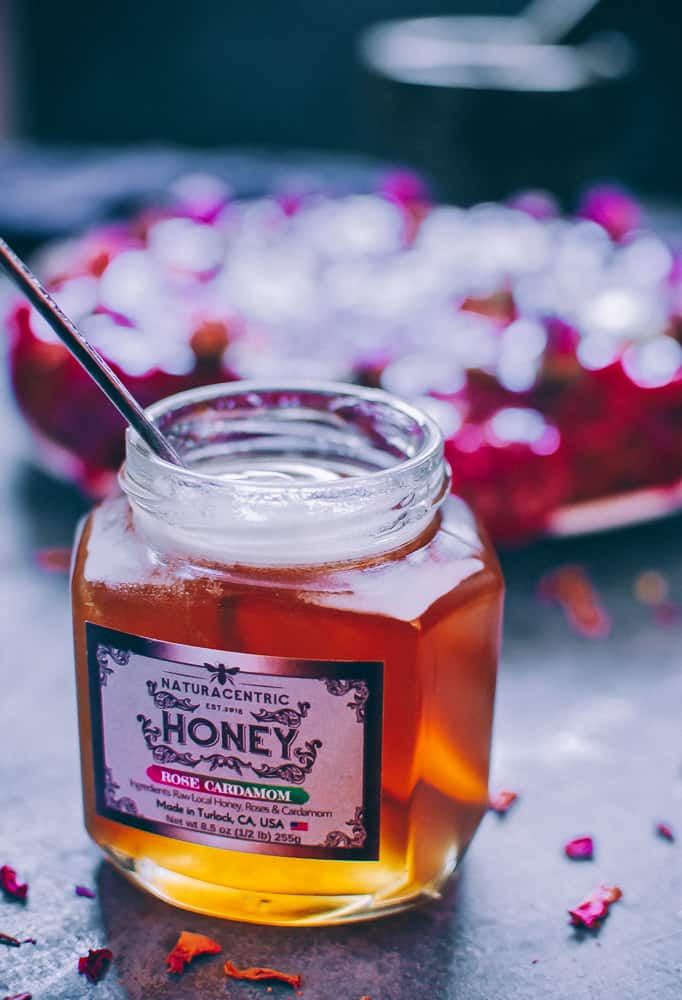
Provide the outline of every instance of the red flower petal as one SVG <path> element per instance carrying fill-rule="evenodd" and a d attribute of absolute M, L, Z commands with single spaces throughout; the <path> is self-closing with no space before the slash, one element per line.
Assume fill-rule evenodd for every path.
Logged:
<path fill-rule="evenodd" d="M 0 943 L 9 947 L 19 947 L 23 944 L 27 943 L 35 945 L 37 942 L 35 938 L 18 939 L 10 935 L 4 933 L 0 933 Z"/>
<path fill-rule="evenodd" d="M 166 958 L 166 962 L 169 973 L 178 974 L 182 973 L 187 965 L 196 957 L 203 954 L 215 954 L 221 952 L 221 946 L 211 939 L 203 935 L 182 931 L 176 944 Z"/>
<path fill-rule="evenodd" d="M 588 836 L 573 839 L 564 845 L 564 852 L 569 859 L 576 860 L 592 860 L 594 855 L 594 847 L 593 838 Z"/>
<path fill-rule="evenodd" d="M 87 956 L 80 957 L 78 961 L 78 970 L 79 974 L 84 974 L 89 981 L 93 983 L 99 982 L 106 972 L 113 958 L 113 954 L 111 950 L 106 948 L 100 949 L 90 949 Z"/>
<path fill-rule="evenodd" d="M 12 995 L 13 996 L 7 996 L 2 1000 L 32 1000 L 33 996 L 31 993 L 25 992 L 24 993 Z"/>
<path fill-rule="evenodd" d="M 614 902 L 618 901 L 623 896 L 622 890 L 618 887 L 610 887 L 603 885 L 601 885 L 598 890 L 604 899 L 609 905 Z"/>
<path fill-rule="evenodd" d="M 16 871 L 8 865 L 3 865 L 0 869 L 0 888 L 6 895 L 16 899 L 24 900 L 27 896 L 28 890 L 28 883 L 18 883 Z"/>
<path fill-rule="evenodd" d="M 39 567 L 47 572 L 62 573 L 68 573 L 70 568 L 72 549 L 67 547 L 49 547 L 40 549 L 36 553 L 36 561 Z"/>
<path fill-rule="evenodd" d="M 611 904 L 621 898 L 623 892 L 617 887 L 610 887 L 601 885 L 594 894 L 569 912 L 571 925 L 597 930 L 608 913 Z"/>
<path fill-rule="evenodd" d="M 569 565 L 547 574 L 540 582 L 538 589 L 538 596 L 545 601 L 559 604 L 563 609 L 567 619 L 577 633 L 588 638 L 599 638 L 607 636 L 611 629 L 611 619 L 600 604 L 598 597 L 583 568 L 577 565 Z"/>
<path fill-rule="evenodd" d="M 518 793 L 508 790 L 502 790 L 490 796 L 489 803 L 489 809 L 498 814 L 506 814 L 518 797 Z"/>
<path fill-rule="evenodd" d="M 78 896 L 87 898 L 92 899 L 96 897 L 96 893 L 92 890 L 87 887 L 79 885 L 75 885 L 75 894 Z"/>
<path fill-rule="evenodd" d="M 241 970 L 237 969 L 232 962 L 228 960 L 224 966 L 224 971 L 227 976 L 234 979 L 254 981 L 267 980 L 276 980 L 287 984 L 298 990 L 301 986 L 302 978 L 300 974 L 286 974 L 273 969 L 260 967 L 248 968 Z"/>
<path fill-rule="evenodd" d="M 675 841 L 675 835 L 671 827 L 664 823 L 661 822 L 656 825 L 656 833 L 661 838 L 671 842 Z"/>

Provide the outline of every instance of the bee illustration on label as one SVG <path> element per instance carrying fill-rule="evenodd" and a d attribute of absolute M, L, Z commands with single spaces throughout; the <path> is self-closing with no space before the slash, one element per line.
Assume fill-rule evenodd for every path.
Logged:
<path fill-rule="evenodd" d="M 233 677 L 240 671 L 240 667 L 228 667 L 222 663 L 215 665 L 204 663 L 202 667 L 211 673 L 212 679 L 217 681 L 222 687 L 229 682 L 234 686 L 235 683 Z"/>

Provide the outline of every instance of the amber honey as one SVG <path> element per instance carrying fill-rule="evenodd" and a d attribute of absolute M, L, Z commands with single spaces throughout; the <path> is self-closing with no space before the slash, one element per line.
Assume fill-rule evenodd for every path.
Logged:
<path fill-rule="evenodd" d="M 317 427 L 315 449 L 320 450 L 319 410 L 328 416 L 331 393 L 287 390 L 258 395 L 259 404 L 247 405 L 258 475 L 250 479 L 243 449 L 238 467 L 220 464 L 215 454 L 244 439 L 243 390 L 220 387 L 195 411 L 184 397 L 177 442 L 190 424 L 211 425 L 210 468 L 223 470 L 204 487 L 209 492 L 253 490 L 243 526 L 222 529 L 222 503 L 202 511 L 205 471 L 190 477 L 191 511 L 172 516 L 187 498 L 139 485 L 143 446 L 122 479 L 126 493 L 108 499 L 90 515 L 81 533 L 73 573 L 73 603 L 86 823 L 89 833 L 129 878 L 170 902 L 196 911 L 264 923 L 311 924 L 356 919 L 390 912 L 438 894 L 457 866 L 486 807 L 488 768 L 503 586 L 496 559 L 461 502 L 445 495 L 437 431 L 403 409 L 398 410 L 407 455 L 392 454 L 380 470 L 349 471 L 349 459 L 313 459 L 309 451 L 294 460 L 289 424 L 283 458 L 273 455 L 272 426 L 268 427 L 268 458 L 258 451 L 258 420 L 275 412 Z M 395 453 L 399 434 L 386 426 L 394 403 L 379 393 L 357 390 L 335 386 L 334 433 L 338 415 L 371 436 L 375 463 L 385 434 Z M 244 553 L 265 523 L 253 513 L 273 505 L 278 518 L 286 492 L 314 508 L 303 534 L 299 508 L 288 536 L 275 526 L 269 566 L 256 544 L 252 564 Z M 359 522 L 348 494 L 339 504 L 340 482 L 381 482 L 380 496 L 367 499 L 363 485 Z M 237 405 L 216 445 L 215 402 L 228 392 Z M 424 511 L 412 520 L 395 515 L 395 475 L 408 512 L 418 502 Z M 428 447 L 434 451 L 432 474 L 412 482 Z M 374 404 L 381 407 L 381 435 L 369 417 Z M 306 472 L 306 466 L 336 470 L 328 477 Z M 169 467 L 152 473 L 171 480 L 179 474 Z M 313 529 L 332 496 L 316 542 Z M 354 533 L 335 521 L 351 516 Z M 368 509 L 391 513 L 373 520 Z M 349 558 L 337 558 L 344 543 Z"/>

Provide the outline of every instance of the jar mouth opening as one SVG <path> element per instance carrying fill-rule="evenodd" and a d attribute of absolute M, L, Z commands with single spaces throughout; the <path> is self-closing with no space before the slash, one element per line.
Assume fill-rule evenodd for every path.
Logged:
<path fill-rule="evenodd" d="M 142 463 L 162 477 L 175 477 L 213 491 L 238 491 L 241 496 L 318 496 L 328 488 L 338 497 L 363 490 L 380 491 L 398 476 L 442 460 L 444 439 L 435 421 L 415 407 L 383 391 L 346 383 L 307 381 L 284 383 L 262 380 L 242 381 L 195 388 L 168 397 L 148 407 L 145 411 L 187 464 L 180 468 L 156 456 L 131 427 L 126 431 L 127 463 Z"/>

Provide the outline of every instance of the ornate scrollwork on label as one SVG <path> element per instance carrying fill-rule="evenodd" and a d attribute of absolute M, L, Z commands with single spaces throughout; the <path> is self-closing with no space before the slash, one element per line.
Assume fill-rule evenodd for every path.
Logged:
<path fill-rule="evenodd" d="M 166 744 L 157 744 L 158 740 L 161 736 L 161 730 L 158 726 L 154 726 L 151 719 L 139 713 L 137 720 L 140 724 L 143 737 L 147 746 L 152 752 L 152 757 L 155 762 L 164 764 L 179 763 L 195 768 L 201 761 L 201 757 L 194 757 L 189 753 L 179 753 Z"/>
<path fill-rule="evenodd" d="M 117 810 L 132 815 L 138 815 L 138 809 L 134 800 L 128 797 L 119 797 L 115 794 L 120 788 L 119 784 L 114 781 L 112 774 L 111 769 L 105 767 L 104 774 L 104 796 L 106 804 L 109 808 Z"/>
<path fill-rule="evenodd" d="M 244 769 L 248 769 L 251 765 L 246 761 L 242 760 L 236 756 L 219 754 L 213 754 L 208 756 L 202 756 L 201 761 L 209 764 L 209 770 L 212 772 L 220 768 L 227 768 L 234 771 L 241 777 Z"/>
<path fill-rule="evenodd" d="M 306 717 L 311 706 L 309 702 L 298 702 L 298 710 L 287 708 L 276 711 L 269 711 L 266 709 L 261 709 L 257 712 L 251 712 L 252 716 L 259 722 L 272 722 L 281 725 L 285 725 L 293 729 L 297 729 L 300 727 L 302 720 Z"/>
<path fill-rule="evenodd" d="M 161 736 L 162 730 L 153 724 L 151 719 L 142 714 L 138 714 L 136 718 L 141 727 L 143 737 L 146 744 L 149 749 L 153 749 L 157 741 Z"/>
<path fill-rule="evenodd" d="M 114 673 L 113 669 L 109 664 L 110 660 L 118 666 L 123 666 L 127 665 L 130 659 L 131 655 L 130 651 L 117 649 L 111 646 L 99 643 L 97 647 L 96 654 L 97 663 L 99 668 L 99 680 L 102 687 L 106 687 L 108 677 Z"/>
<path fill-rule="evenodd" d="M 296 785 L 304 784 L 307 775 L 311 772 L 317 758 L 318 751 L 323 745 L 319 739 L 305 742 L 305 748 L 294 749 L 294 754 L 300 764 L 291 762 L 276 766 L 262 764 L 257 767 L 250 765 L 255 774 L 263 778 L 278 778 Z"/>
<path fill-rule="evenodd" d="M 189 753 L 179 753 L 169 746 L 164 744 L 153 747 L 152 754 L 153 760 L 157 763 L 170 764 L 177 763 L 192 767 L 196 767 L 201 762 L 201 758 L 195 758 Z"/>
<path fill-rule="evenodd" d="M 345 824 L 351 828 L 351 834 L 336 830 L 328 833 L 325 842 L 325 847 L 340 848 L 364 847 L 367 834 L 364 824 L 364 811 L 361 806 L 355 809 L 354 817 Z"/>
<path fill-rule="evenodd" d="M 327 691 L 334 696 L 343 696 L 353 691 L 353 700 L 347 703 L 348 707 L 355 711 L 356 718 L 357 722 L 364 724 L 366 717 L 366 704 L 369 697 L 369 689 L 366 681 L 335 678 L 323 678 Z"/>
<path fill-rule="evenodd" d="M 149 693 L 156 707 L 163 709 L 179 709 L 184 711 L 193 712 L 200 706 L 196 704 L 190 702 L 189 698 L 179 698 L 167 691 L 159 691 L 157 682 L 149 679 L 146 684 Z"/>

